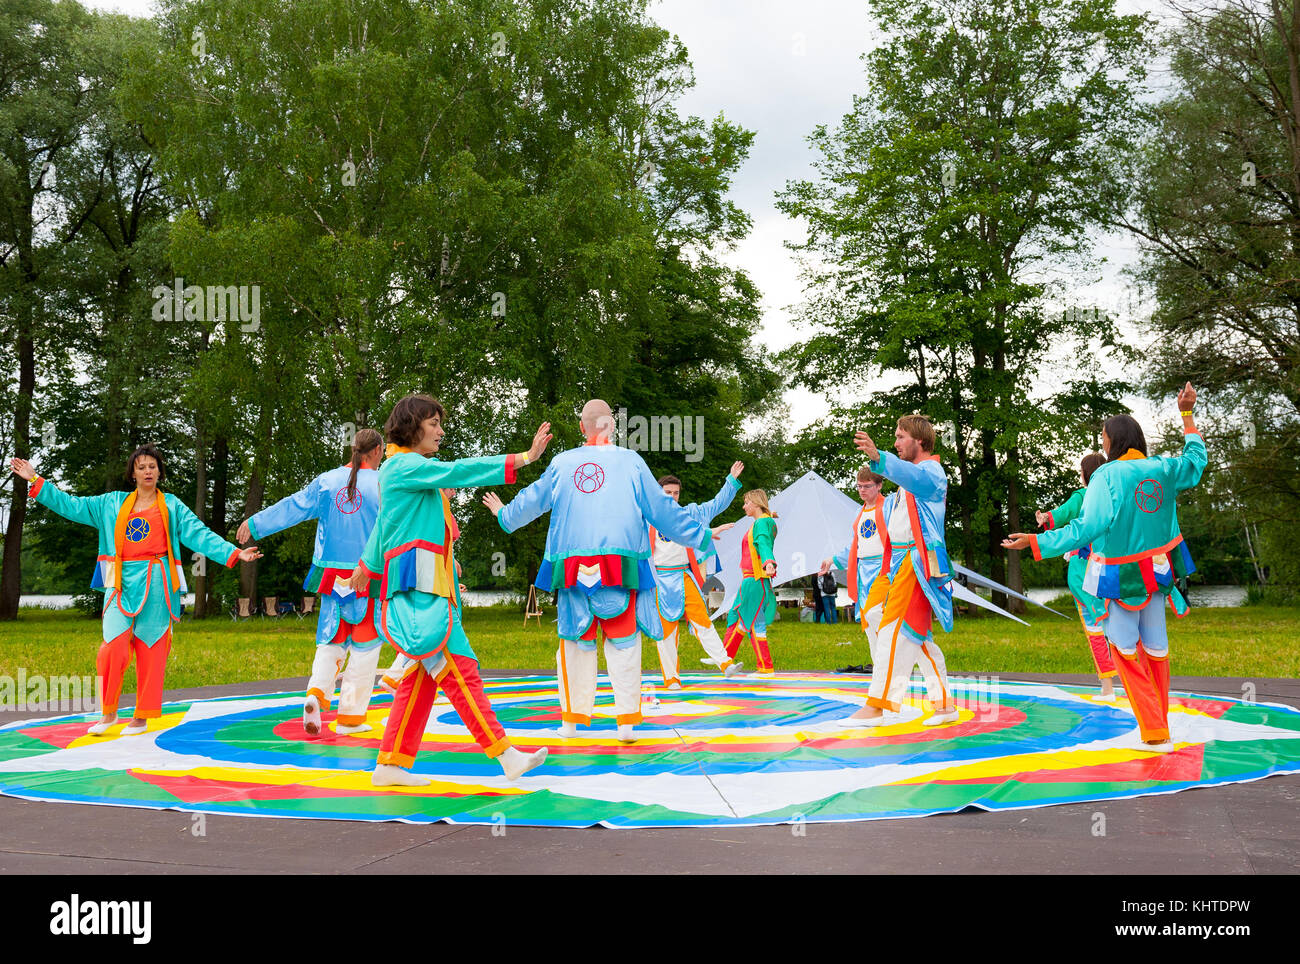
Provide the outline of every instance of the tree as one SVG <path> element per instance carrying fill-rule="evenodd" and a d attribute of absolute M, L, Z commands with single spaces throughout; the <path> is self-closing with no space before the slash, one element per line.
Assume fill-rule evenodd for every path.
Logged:
<path fill-rule="evenodd" d="M 778 206 L 807 224 L 807 239 L 793 248 L 805 254 L 807 300 L 800 313 L 811 338 L 785 353 L 798 385 L 864 401 L 836 408 L 802 440 L 806 448 L 826 448 L 833 433 L 844 447 L 849 428 L 863 426 L 888 441 L 897 415 L 920 410 L 945 429 L 940 449 L 956 477 L 949 493 L 949 517 L 962 527 L 953 555 L 970 563 L 987 558 L 994 578 L 1021 587 L 1018 553 L 1006 557 L 1000 545 L 1005 532 L 1022 529 L 1022 507 L 1044 494 L 1088 437 L 1078 407 L 1091 357 L 1115 345 L 1110 319 L 1050 305 L 1064 285 L 1048 280 L 1048 271 L 1082 270 L 1092 264 L 1088 231 L 1108 216 L 1123 188 L 1114 178 L 1114 157 L 1130 149 L 1138 131 L 1134 111 L 1152 50 L 1145 16 L 1118 16 L 1111 0 L 996 0 L 990 3 L 874 1 L 870 4 L 886 37 L 866 56 L 867 89 L 834 131 L 818 125 L 809 139 L 819 153 L 818 180 L 789 183 Z M 1077 372 L 1054 372 L 1051 382 L 1038 380 L 1049 348 L 1077 344 Z M 1093 408 L 1114 401 L 1105 393 L 1084 399 Z"/>

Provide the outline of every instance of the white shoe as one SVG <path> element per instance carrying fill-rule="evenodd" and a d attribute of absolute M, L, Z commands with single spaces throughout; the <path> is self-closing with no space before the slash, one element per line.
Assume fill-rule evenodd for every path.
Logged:
<path fill-rule="evenodd" d="M 509 747 L 497 758 L 502 767 L 507 780 L 514 781 L 529 771 L 542 764 L 547 756 L 548 751 L 545 746 L 530 754 L 526 754 L 515 747 Z"/>
<path fill-rule="evenodd" d="M 368 732 L 372 730 L 371 724 L 366 723 L 352 725 L 346 724 L 336 724 L 335 731 L 342 735 L 350 735 L 360 733 Z"/>
<path fill-rule="evenodd" d="M 947 711 L 937 711 L 923 721 L 923 726 L 938 726 L 958 721 L 960 717 L 959 711 L 955 708 Z"/>
<path fill-rule="evenodd" d="M 142 723 L 137 723 L 133 722 L 129 724 L 121 730 L 121 735 L 125 736 L 136 735 L 146 732 L 148 725 L 147 721 Z"/>
<path fill-rule="evenodd" d="M 870 727 L 876 727 L 885 725 L 889 725 L 897 721 L 891 718 L 891 714 L 883 712 L 880 716 L 859 718 L 849 717 L 841 721 L 842 725 L 847 728 Z"/>
<path fill-rule="evenodd" d="M 667 686 L 666 689 L 673 691 L 679 691 L 683 689 L 682 685 L 679 681 L 675 681 Z"/>
<path fill-rule="evenodd" d="M 391 694 L 396 694 L 398 682 L 387 676 L 382 676 L 379 682 L 379 688 Z"/>
<path fill-rule="evenodd" d="M 305 700 L 303 715 L 303 726 L 308 735 L 319 735 L 321 728 L 321 712 L 316 696 L 310 696 Z"/>
<path fill-rule="evenodd" d="M 733 677 L 741 673 L 743 664 L 739 662 L 734 662 L 724 669 L 724 677 L 729 678 Z"/>
<path fill-rule="evenodd" d="M 432 780 L 415 774 L 408 770 L 389 764 L 378 764 L 372 774 L 372 786 L 429 786 Z"/>
<path fill-rule="evenodd" d="M 578 732 L 576 724 L 569 722 L 564 722 L 556 731 L 558 736 L 565 739 L 571 739 L 578 736 Z"/>
<path fill-rule="evenodd" d="M 1113 691 L 1111 694 L 1099 695 L 1095 698 L 1097 702 L 1102 702 L 1112 704 L 1117 702 L 1115 693 Z"/>
<path fill-rule="evenodd" d="M 102 736 L 113 726 L 117 724 L 116 718 L 108 722 L 98 721 L 87 729 L 87 735 Z"/>
<path fill-rule="evenodd" d="M 618 725 L 617 738 L 619 742 L 628 743 L 632 743 L 636 742 L 638 738 L 635 734 L 634 729 L 632 724 L 622 724 Z"/>

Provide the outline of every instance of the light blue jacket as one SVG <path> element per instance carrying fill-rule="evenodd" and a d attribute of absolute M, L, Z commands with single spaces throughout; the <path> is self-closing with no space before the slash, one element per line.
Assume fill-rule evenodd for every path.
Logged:
<path fill-rule="evenodd" d="M 877 461 L 870 465 L 871 469 L 899 486 L 898 497 L 907 504 L 910 512 L 914 511 L 913 536 L 906 555 L 901 544 L 895 544 L 892 551 L 890 577 L 892 581 L 905 557 L 910 557 L 920 585 L 934 614 L 946 632 L 952 632 L 953 612 L 951 582 L 952 575 L 944 536 L 947 478 L 937 456 L 930 456 L 919 463 L 905 462 L 892 453 L 881 450 Z M 917 522 L 920 528 L 919 534 L 915 530 Z"/>
<path fill-rule="evenodd" d="M 312 519 L 317 521 L 312 563 L 314 567 L 352 570 L 360 559 L 379 512 L 379 471 L 367 468 L 358 469 L 355 498 L 349 502 L 346 491 L 351 466 L 342 466 L 321 474 L 304 488 L 253 515 L 248 521 L 253 538 L 257 540 Z"/>

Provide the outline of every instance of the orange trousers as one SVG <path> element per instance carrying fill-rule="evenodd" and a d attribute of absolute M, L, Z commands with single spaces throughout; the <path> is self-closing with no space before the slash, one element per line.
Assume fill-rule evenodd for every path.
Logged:
<path fill-rule="evenodd" d="M 1135 654 L 1127 656 L 1112 644 L 1110 648 L 1121 681 L 1137 721 L 1142 740 L 1148 742 L 1162 741 L 1169 739 L 1168 718 L 1168 705 L 1170 682 L 1168 656 L 1154 658 L 1139 641 Z"/>
<path fill-rule="evenodd" d="M 505 751 L 511 744 L 498 720 L 484 691 L 476 660 L 448 652 L 439 677 L 432 677 L 419 661 L 410 663 L 397 689 L 378 754 L 378 763 L 410 768 L 418 752 L 439 686 L 443 689 L 459 716 L 489 758 L 495 758 Z"/>
<path fill-rule="evenodd" d="M 102 711 L 106 716 L 117 712 L 125 674 L 134 655 L 137 668 L 137 691 L 134 719 L 151 719 L 160 717 L 166 665 L 170 650 L 171 632 L 170 628 L 151 648 L 128 630 L 112 640 L 103 642 L 97 653 L 97 672 L 101 682 L 103 704 Z"/>

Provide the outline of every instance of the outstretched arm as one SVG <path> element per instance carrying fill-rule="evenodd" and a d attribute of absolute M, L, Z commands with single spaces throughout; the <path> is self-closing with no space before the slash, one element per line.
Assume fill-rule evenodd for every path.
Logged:
<path fill-rule="evenodd" d="M 37 502 L 69 520 L 92 526 L 97 525 L 104 495 L 85 497 L 70 495 L 36 474 L 33 468 L 26 459 L 13 458 L 10 463 L 12 471 L 29 483 L 33 483 L 29 493 Z"/>
<path fill-rule="evenodd" d="M 518 493 L 506 506 L 495 493 L 487 493 L 484 497 L 483 502 L 496 516 L 499 524 L 505 532 L 511 533 L 533 521 L 552 508 L 555 484 L 555 474 L 552 462 L 543 473 L 541 477 Z"/>
<path fill-rule="evenodd" d="M 251 561 L 262 556 L 260 552 L 255 546 L 241 550 L 206 526 L 185 503 L 176 500 L 173 504 L 175 508 L 178 541 L 183 545 L 227 567 L 233 567 L 237 561 Z"/>
<path fill-rule="evenodd" d="M 315 479 L 311 484 L 250 517 L 241 525 L 237 536 L 240 542 L 255 540 L 271 535 L 305 521 L 321 518 L 321 496 L 322 488 Z"/>

